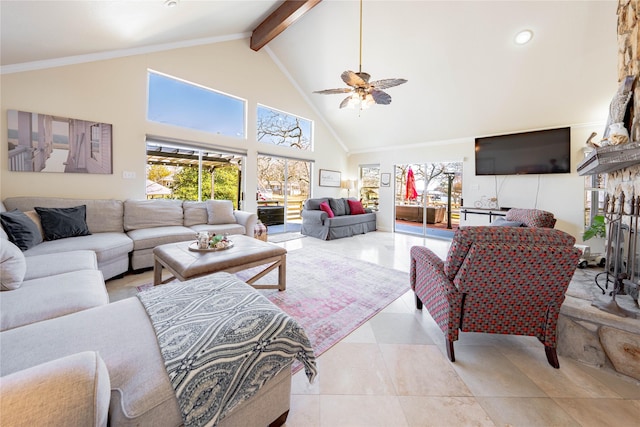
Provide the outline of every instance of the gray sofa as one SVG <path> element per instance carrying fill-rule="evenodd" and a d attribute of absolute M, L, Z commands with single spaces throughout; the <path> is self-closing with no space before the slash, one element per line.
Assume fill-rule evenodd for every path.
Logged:
<path fill-rule="evenodd" d="M 349 204 L 347 200 L 355 201 L 355 199 L 335 198 L 312 198 L 306 200 L 303 205 L 303 209 L 301 213 L 302 219 L 301 234 L 310 236 L 325 240 L 329 240 L 352 236 L 356 234 L 363 234 L 377 229 L 376 222 L 376 214 L 369 209 L 364 209 L 365 213 L 361 214 L 352 214 Z M 320 204 L 325 201 L 330 207 L 335 217 L 330 218 L 327 212 L 320 209 Z"/>
<path fill-rule="evenodd" d="M 195 240 L 196 233 L 202 231 L 233 234 L 244 234 L 252 237 L 257 220 L 257 214 L 233 209 L 230 201 L 212 201 L 200 202 L 158 199 L 152 200 L 78 199 L 39 197 L 11 197 L 4 200 L 4 204 L 0 204 L 0 212 L 18 210 L 24 212 L 32 212 L 36 207 L 55 208 L 70 208 L 82 205 L 86 205 L 86 224 L 91 234 L 48 241 L 44 241 L 25 251 L 26 256 L 65 252 L 76 250 L 90 250 L 96 253 L 98 267 L 106 280 L 132 270 L 138 270 L 153 267 L 153 248 L 161 244 Z M 0 228 L 0 238 L 8 239 L 4 230 Z"/>

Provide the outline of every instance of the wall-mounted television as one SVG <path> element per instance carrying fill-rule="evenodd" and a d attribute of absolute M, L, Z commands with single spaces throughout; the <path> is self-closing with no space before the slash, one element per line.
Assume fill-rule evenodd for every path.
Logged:
<path fill-rule="evenodd" d="M 571 164 L 570 157 L 571 150 L 570 143 L 570 127 L 561 128 L 475 138 L 475 159 L 476 175 L 501 175 L 570 173 Z"/>

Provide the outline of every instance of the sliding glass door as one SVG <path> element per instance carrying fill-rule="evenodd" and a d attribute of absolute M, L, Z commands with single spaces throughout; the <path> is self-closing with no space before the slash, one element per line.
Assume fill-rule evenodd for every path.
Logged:
<path fill-rule="evenodd" d="M 263 223 L 267 225 L 269 234 L 297 231 L 301 229 L 301 214 L 303 202 L 309 197 L 310 191 L 311 162 L 295 159 L 263 155 L 258 155 L 258 187 L 257 192 L 258 216 Z"/>
<path fill-rule="evenodd" d="M 395 222 L 395 231 L 404 233 L 435 237 L 450 238 L 459 223 L 459 213 L 461 190 L 462 162 L 451 162 L 449 163 L 417 163 L 399 164 L 394 166 Z"/>

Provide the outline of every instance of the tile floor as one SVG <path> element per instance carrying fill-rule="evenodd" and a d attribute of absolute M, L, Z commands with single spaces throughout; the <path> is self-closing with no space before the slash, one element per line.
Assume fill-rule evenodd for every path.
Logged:
<path fill-rule="evenodd" d="M 640 426 L 640 383 L 606 370 L 591 367 L 560 356 L 560 370 L 552 369 L 547 363 L 542 345 L 535 338 L 469 333 L 462 333 L 456 344 L 456 363 L 450 363 L 446 357 L 442 333 L 426 311 L 415 311 L 412 294 L 408 292 L 339 343 L 318 358 L 319 375 L 311 386 L 302 371 L 293 376 L 291 408 L 286 427 L 339 426 L 601 426 Z M 309 237 L 280 243 L 290 251 L 302 248 L 328 248 L 344 255 L 408 272 L 410 246 L 426 245 L 443 258 L 448 250 L 448 240 L 429 239 L 394 233 L 377 232 L 346 239 L 325 242 Z M 151 272 L 138 274 L 107 282 L 112 300 L 132 295 L 136 285 L 151 282 Z"/>

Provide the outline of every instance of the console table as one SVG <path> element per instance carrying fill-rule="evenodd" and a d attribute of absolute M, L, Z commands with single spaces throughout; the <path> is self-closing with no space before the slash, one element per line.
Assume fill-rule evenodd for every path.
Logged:
<path fill-rule="evenodd" d="M 459 212 L 463 215 L 461 220 L 465 221 L 465 225 L 486 225 L 486 222 L 477 218 L 471 219 L 467 218 L 467 215 L 473 215 L 488 216 L 488 223 L 491 223 L 494 219 L 498 217 L 502 217 L 506 216 L 506 210 L 494 209 L 473 208 L 469 207 L 461 207 Z M 466 223 L 467 220 L 470 223 Z M 482 224 L 478 223 L 482 222 Z"/>

